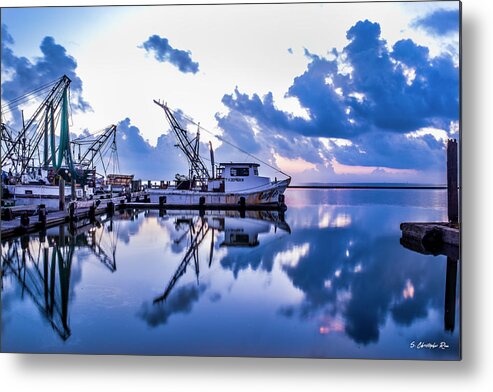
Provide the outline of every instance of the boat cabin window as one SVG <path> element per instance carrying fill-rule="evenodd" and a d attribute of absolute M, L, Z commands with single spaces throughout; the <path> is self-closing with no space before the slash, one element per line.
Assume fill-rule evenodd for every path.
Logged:
<path fill-rule="evenodd" d="M 235 244 L 248 244 L 249 242 L 249 238 L 248 234 L 231 234 L 230 237 L 230 243 Z"/>
<path fill-rule="evenodd" d="M 258 169 L 256 168 L 252 169 L 254 170 L 254 175 L 257 176 L 258 176 Z"/>
<path fill-rule="evenodd" d="M 216 177 L 218 178 L 222 178 L 224 170 L 224 168 L 222 167 L 218 167 L 216 171 Z"/>
<path fill-rule="evenodd" d="M 249 168 L 231 168 L 230 171 L 231 176 L 249 176 Z"/>

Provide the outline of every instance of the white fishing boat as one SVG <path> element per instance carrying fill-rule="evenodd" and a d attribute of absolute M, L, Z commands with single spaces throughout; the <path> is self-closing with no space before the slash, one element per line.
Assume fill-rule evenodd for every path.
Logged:
<path fill-rule="evenodd" d="M 98 180 L 104 176 L 96 171 L 97 163 L 105 172 L 110 168 L 116 169 L 117 163 L 116 138 L 116 125 L 111 125 L 93 134 L 84 134 L 71 141 L 69 126 L 69 88 L 71 80 L 66 75 L 43 86 L 27 92 L 17 98 L 2 105 L 2 113 L 22 112 L 22 121 L 21 126 L 11 119 L 10 122 L 0 122 L 1 165 L 1 191 L 2 201 L 6 200 L 13 204 L 39 203 L 44 204 L 56 203 L 56 199 L 92 199 L 97 190 Z M 24 103 L 28 99 L 39 103 L 32 114 L 25 122 L 24 117 Z M 58 146 L 55 130 L 59 126 Z"/>
<path fill-rule="evenodd" d="M 195 137 L 190 139 L 186 130 L 179 123 L 168 106 L 158 101 L 153 101 L 164 110 L 168 121 L 178 140 L 178 146 L 188 159 L 190 165 L 188 176 L 177 176 L 174 184 L 162 186 L 157 189 L 148 189 L 152 202 L 162 202 L 169 205 L 254 205 L 273 206 L 284 205 L 284 193 L 292 178 L 274 167 L 280 173 L 287 177 L 281 180 L 260 176 L 259 171 L 260 164 L 252 162 L 225 162 L 215 165 L 214 155 L 210 141 L 211 171 L 208 170 L 199 154 L 200 126 Z"/>

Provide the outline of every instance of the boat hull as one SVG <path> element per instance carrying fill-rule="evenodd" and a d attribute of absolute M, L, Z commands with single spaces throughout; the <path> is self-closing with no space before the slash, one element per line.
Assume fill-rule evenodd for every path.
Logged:
<path fill-rule="evenodd" d="M 158 203 L 161 196 L 165 197 L 164 203 L 168 205 L 199 205 L 203 204 L 220 205 L 230 205 L 243 203 L 247 205 L 276 205 L 283 202 L 281 196 L 289 185 L 290 179 L 274 182 L 259 188 L 254 191 L 247 191 L 243 192 L 239 191 L 234 193 L 218 192 L 209 192 L 190 190 L 162 189 L 148 189 L 151 202 Z"/>

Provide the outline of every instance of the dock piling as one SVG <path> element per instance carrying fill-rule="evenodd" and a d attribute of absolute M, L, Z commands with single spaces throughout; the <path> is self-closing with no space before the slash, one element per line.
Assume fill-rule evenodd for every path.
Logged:
<path fill-rule="evenodd" d="M 6 208 L 5 211 L 4 219 L 7 221 L 9 221 L 13 220 L 14 216 L 13 212 L 11 208 Z"/>
<path fill-rule="evenodd" d="M 21 216 L 20 220 L 21 226 L 23 229 L 27 230 L 28 226 L 29 226 L 30 220 L 27 212 L 25 211 L 24 211 Z"/>
<path fill-rule="evenodd" d="M 70 221 L 74 221 L 75 217 L 75 204 L 73 203 L 72 202 L 69 206 L 69 219 Z"/>
<path fill-rule="evenodd" d="M 246 214 L 245 215 L 246 209 L 246 201 L 245 197 L 240 197 L 239 202 L 240 219 L 241 218 L 245 218 Z"/>
<path fill-rule="evenodd" d="M 115 208 L 115 206 L 113 202 L 111 201 L 107 203 L 107 212 L 110 216 L 114 214 Z"/>
<path fill-rule="evenodd" d="M 450 223 L 458 223 L 459 212 L 458 199 L 458 158 L 457 141 L 454 139 L 449 139 L 447 145 L 447 185 L 448 207 L 448 219 Z"/>
<path fill-rule="evenodd" d="M 60 177 L 59 180 L 59 210 L 62 211 L 65 209 L 65 181 L 64 179 Z"/>
<path fill-rule="evenodd" d="M 38 217 L 39 222 L 43 228 L 46 227 L 46 206 L 43 204 L 42 204 L 39 206 Z"/>
<path fill-rule="evenodd" d="M 444 320 L 445 330 L 452 332 L 454 331 L 455 323 L 456 294 L 457 282 L 457 273 L 458 261 L 450 257 L 447 257 L 446 282 L 445 295 Z"/>
<path fill-rule="evenodd" d="M 94 204 L 89 207 L 89 218 L 91 222 L 94 222 L 96 218 L 96 205 Z"/>
<path fill-rule="evenodd" d="M 76 190 L 76 183 L 75 178 L 71 178 L 71 200 L 74 201 L 77 199 Z"/>

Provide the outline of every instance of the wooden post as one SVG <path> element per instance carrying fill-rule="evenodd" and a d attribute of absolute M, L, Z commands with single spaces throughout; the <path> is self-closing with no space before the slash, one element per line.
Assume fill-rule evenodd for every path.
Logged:
<path fill-rule="evenodd" d="M 245 218 L 246 206 L 246 201 L 245 197 L 240 197 L 239 204 L 240 216 L 241 218 Z"/>
<path fill-rule="evenodd" d="M 22 235 L 20 239 L 21 247 L 21 249 L 25 250 L 28 249 L 29 245 L 30 239 L 29 235 Z"/>
<path fill-rule="evenodd" d="M 69 208 L 69 221 L 72 222 L 75 220 L 75 203 L 70 203 Z"/>
<path fill-rule="evenodd" d="M 454 332 L 455 322 L 456 295 L 457 279 L 457 260 L 447 257 L 446 281 L 445 296 L 444 324 L 446 331 Z"/>
<path fill-rule="evenodd" d="M 59 210 L 62 211 L 65 209 L 65 181 L 64 179 L 60 177 L 59 180 Z"/>
<path fill-rule="evenodd" d="M 458 223 L 459 214 L 458 197 L 458 158 L 457 141 L 454 139 L 449 139 L 447 146 L 447 179 L 448 201 L 448 219 L 450 223 Z"/>
<path fill-rule="evenodd" d="M 113 202 L 111 201 L 107 203 L 107 211 L 108 215 L 112 216 L 113 215 L 115 210 L 115 206 Z"/>
<path fill-rule="evenodd" d="M 11 208 L 6 208 L 5 211 L 5 215 L 4 219 L 8 221 L 13 220 L 14 216 L 13 212 Z"/>
<path fill-rule="evenodd" d="M 30 223 L 30 220 L 27 212 L 25 211 L 23 212 L 22 212 L 20 220 L 21 226 L 24 230 L 27 230 Z"/>
<path fill-rule="evenodd" d="M 96 217 L 96 207 L 97 206 L 93 205 L 89 207 L 89 218 L 91 222 L 94 222 Z"/>
<path fill-rule="evenodd" d="M 45 228 L 46 226 L 46 208 L 44 204 L 39 205 L 38 220 L 42 228 Z"/>
<path fill-rule="evenodd" d="M 76 183 L 75 178 L 72 178 L 71 181 L 71 200 L 74 201 L 77 199 L 76 194 Z"/>
<path fill-rule="evenodd" d="M 41 244 L 44 244 L 46 241 L 46 231 L 47 230 L 43 229 L 39 232 L 39 240 Z"/>

